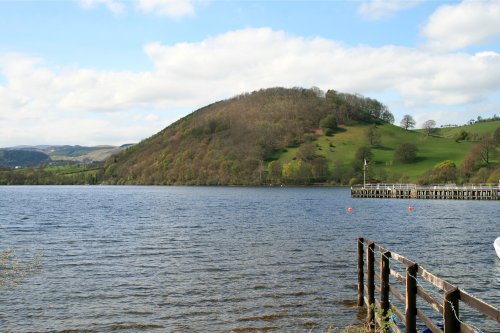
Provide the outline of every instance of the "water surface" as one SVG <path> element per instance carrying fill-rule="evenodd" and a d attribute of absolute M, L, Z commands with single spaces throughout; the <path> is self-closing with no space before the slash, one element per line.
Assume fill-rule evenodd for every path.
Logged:
<path fill-rule="evenodd" d="M 492 243 L 500 235 L 499 202 L 377 199 L 351 199 L 349 189 L 328 188 L 158 187 L 91 187 L 27 186 L 23 187 L 0 187 L 0 249 L 10 248 L 43 254 L 43 271 L 20 285 L 0 290 L 0 330 L 16 332 L 104 332 L 117 331 L 140 332 L 246 332 L 259 331 L 282 332 L 323 332 L 329 325 L 342 326 L 357 322 L 357 308 L 352 306 L 356 298 L 356 238 L 363 236 L 418 262 L 427 269 L 495 305 L 500 306 L 500 260 L 496 258 Z M 472 315 L 472 322 L 487 332 L 500 332 L 498 324 L 487 321 L 483 322 Z"/>

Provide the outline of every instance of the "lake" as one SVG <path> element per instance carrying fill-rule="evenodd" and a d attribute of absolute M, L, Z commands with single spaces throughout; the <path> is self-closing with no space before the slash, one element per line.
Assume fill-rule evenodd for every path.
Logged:
<path fill-rule="evenodd" d="M 460 201 L 385 199 L 352 199 L 348 188 L 169 187 L 55 186 L 20 186 L 16 187 L 0 187 L 0 249 L 14 248 L 20 253 L 43 254 L 42 271 L 19 285 L 0 289 L 0 331 L 25 332 L 294 332 L 323 332 L 330 326 L 340 327 L 358 322 L 358 311 L 356 307 L 356 238 L 367 237 L 385 247 L 418 262 L 422 266 L 495 306 L 500 308 L 500 260 L 496 257 L 492 243 L 500 234 L 499 203 L 491 201 Z M 499 324 L 472 317 L 473 323 L 485 332 L 500 332 Z"/>

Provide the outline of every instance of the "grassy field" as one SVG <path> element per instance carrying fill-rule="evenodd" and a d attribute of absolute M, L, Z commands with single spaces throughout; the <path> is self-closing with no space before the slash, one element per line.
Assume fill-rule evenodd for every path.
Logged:
<path fill-rule="evenodd" d="M 408 176 L 410 181 L 416 181 L 417 177 L 431 169 L 437 164 L 445 160 L 452 160 L 458 167 L 470 149 L 477 142 L 473 141 L 455 141 L 454 136 L 462 130 L 479 134 L 492 133 L 499 126 L 500 122 L 492 122 L 488 123 L 480 123 L 462 127 L 442 129 L 438 135 L 428 136 L 420 131 L 407 131 L 394 125 L 386 124 L 377 126 L 377 130 L 381 136 L 381 144 L 372 147 L 373 157 L 369 167 L 376 170 L 384 170 L 387 174 Z M 355 158 L 356 151 L 363 146 L 369 146 L 368 141 L 365 137 L 365 133 L 370 125 L 343 126 L 331 136 L 320 136 L 315 142 L 317 155 L 325 156 L 331 169 L 339 163 L 345 166 L 351 166 Z M 394 152 L 401 143 L 414 143 L 418 149 L 417 159 L 414 163 L 408 164 L 402 163 L 394 158 Z M 276 156 L 281 163 L 285 164 L 296 158 L 298 148 L 292 147 Z M 499 161 L 493 160 L 494 164 Z"/>
<path fill-rule="evenodd" d="M 438 135 L 447 138 L 454 139 L 460 132 L 465 131 L 472 134 L 473 132 L 479 136 L 494 132 L 498 126 L 500 128 L 500 121 L 493 121 L 491 122 L 482 122 L 469 125 L 462 126 L 449 128 L 440 128 L 438 131 Z"/>

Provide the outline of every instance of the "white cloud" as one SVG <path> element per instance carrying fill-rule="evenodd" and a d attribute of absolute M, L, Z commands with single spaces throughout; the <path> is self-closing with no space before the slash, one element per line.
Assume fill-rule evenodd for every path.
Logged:
<path fill-rule="evenodd" d="M 351 47 L 321 38 L 306 39 L 266 28 L 232 31 L 197 42 L 168 45 L 151 43 L 144 46 L 144 51 L 153 63 L 153 70 L 141 72 L 123 71 L 103 71 L 74 67 L 53 70 L 41 60 L 19 55 L 0 56 L 0 67 L 6 83 L 0 85 L 0 120 L 10 128 L 19 129 L 11 133 L 11 142 L 17 136 L 21 137 L 21 123 L 33 124 L 33 141 L 44 130 L 35 130 L 35 126 L 44 126 L 47 118 L 61 124 L 68 119 L 84 119 L 80 133 L 87 133 L 86 140 L 97 141 L 99 131 L 105 131 L 107 126 L 117 130 L 112 134 L 126 133 L 127 125 L 133 128 L 129 133 L 136 135 L 136 141 L 151 135 L 177 117 L 180 109 L 186 113 L 209 103 L 241 93 L 274 86 L 292 87 L 297 86 L 308 87 L 317 86 L 324 90 L 329 89 L 362 94 L 370 96 L 390 92 L 400 98 L 393 103 L 424 110 L 430 106 L 448 108 L 482 102 L 500 94 L 500 54 L 492 51 L 470 55 L 463 53 L 434 53 L 429 50 L 391 46 L 379 47 L 356 46 Z M 115 114 L 133 120 L 131 125 L 114 121 Z M 78 133 L 78 122 L 68 121 L 70 133 Z M 105 121 L 107 125 L 91 124 L 94 119 Z M 122 134 L 122 142 L 131 142 L 130 137 Z M 7 140 L 3 131 L 0 140 Z M 87 132 L 84 126 L 93 126 Z M 46 133 L 46 138 L 53 134 Z"/>
<path fill-rule="evenodd" d="M 415 0 L 411 1 L 405 0 L 372 0 L 368 1 L 362 2 L 358 8 L 358 14 L 365 19 L 370 20 L 378 20 L 387 17 L 392 16 L 394 13 L 414 7 L 421 3 L 421 0 Z"/>
<path fill-rule="evenodd" d="M 92 9 L 99 5 L 104 5 L 107 9 L 116 14 L 120 14 L 124 12 L 125 10 L 125 3 L 114 0 L 80 0 L 80 2 L 83 8 L 88 9 Z"/>
<path fill-rule="evenodd" d="M 500 34 L 500 1 L 496 0 L 468 0 L 456 5 L 446 5 L 442 6 L 431 15 L 426 25 L 423 27 L 421 32 L 428 40 L 427 46 L 433 50 L 440 51 L 446 51 L 462 49 L 474 45 L 479 45 Z"/>
<path fill-rule="evenodd" d="M 152 13 L 156 14 L 160 16 L 166 16 L 172 18 L 178 18 L 186 16 L 194 16 L 194 8 L 192 0 L 137 0 L 137 7 L 141 10 L 147 13 Z"/>

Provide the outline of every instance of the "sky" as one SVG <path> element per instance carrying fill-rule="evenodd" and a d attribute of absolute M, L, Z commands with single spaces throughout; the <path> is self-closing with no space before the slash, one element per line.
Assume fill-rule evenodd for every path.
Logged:
<path fill-rule="evenodd" d="M 325 91 L 330 89 L 375 98 L 388 106 L 398 125 L 405 114 L 410 114 L 419 126 L 431 118 L 439 125 L 462 125 L 471 119 L 500 115 L 500 0 L 433 1 L 413 0 L 308 1 L 140 0 L 51 0 L 0 0 L 0 147 L 49 144 L 93 145 L 134 143 L 151 136 L 175 121 L 205 105 L 243 93 L 271 87 L 318 87 Z"/>

